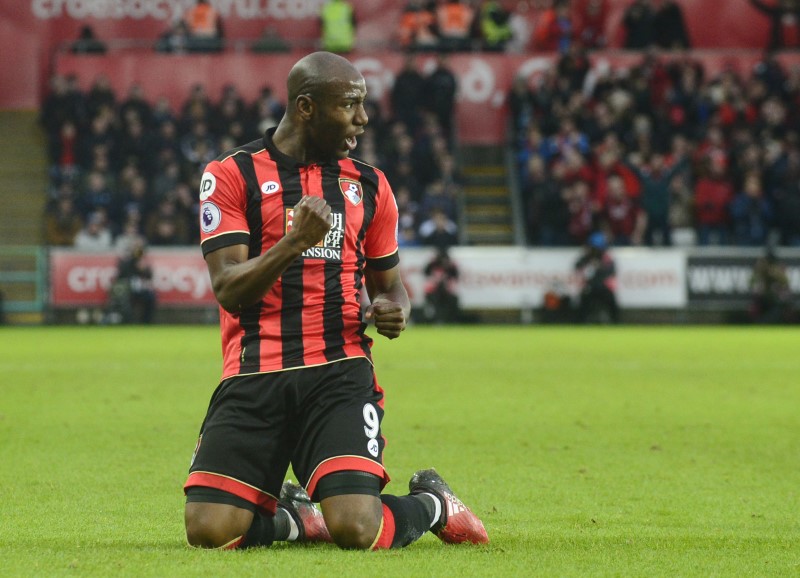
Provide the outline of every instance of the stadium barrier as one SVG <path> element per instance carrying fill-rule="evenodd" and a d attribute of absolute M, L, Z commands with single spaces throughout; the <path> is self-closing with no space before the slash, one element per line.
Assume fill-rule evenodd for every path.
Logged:
<path fill-rule="evenodd" d="M 758 249 L 716 248 L 675 248 L 671 249 L 619 248 L 610 250 L 617 267 L 619 304 L 625 310 L 692 311 L 732 311 L 746 309 L 751 299 L 750 281 L 754 263 L 764 252 Z M 546 291 L 556 290 L 575 297 L 581 281 L 573 270 L 580 251 L 576 248 L 544 249 L 512 247 L 453 247 L 450 254 L 459 269 L 458 293 L 461 305 L 465 310 L 528 311 L 541 307 Z M 73 311 L 80 308 L 98 308 L 106 305 L 108 292 L 116 274 L 118 256 L 113 253 L 89 253 L 66 249 L 52 249 L 49 253 L 49 279 L 48 306 L 55 311 Z M 151 248 L 146 258 L 153 270 L 153 278 L 160 310 L 196 309 L 206 311 L 217 309 L 206 267 L 201 254 L 197 247 Z M 413 305 L 418 307 L 424 304 L 425 266 L 435 253 L 431 249 L 406 248 L 401 251 L 401 268 Z M 786 265 L 791 288 L 797 302 L 800 298 L 800 249 L 782 249 L 777 254 Z"/>
<path fill-rule="evenodd" d="M 48 263 L 46 248 L 33 246 L 17 246 L 15 247 L 0 247 L 0 311 L 4 314 L 21 314 L 33 319 L 44 311 L 47 301 L 46 295 Z"/>

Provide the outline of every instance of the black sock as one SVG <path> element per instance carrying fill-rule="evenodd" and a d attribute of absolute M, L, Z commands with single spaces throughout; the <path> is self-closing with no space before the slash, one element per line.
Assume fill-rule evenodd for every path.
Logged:
<path fill-rule="evenodd" d="M 430 500 L 413 496 L 405 496 L 401 497 L 390 495 L 381 495 L 381 500 L 394 516 L 394 535 L 391 542 L 391 548 L 397 548 L 406 546 L 419 539 L 430 527 L 433 516 L 432 508 L 429 504 Z"/>
<path fill-rule="evenodd" d="M 270 546 L 275 539 L 276 530 L 275 525 L 275 516 L 267 516 L 257 510 L 254 514 L 253 521 L 246 535 L 238 547 L 241 549 L 263 546 Z"/>
<path fill-rule="evenodd" d="M 277 507 L 276 513 L 273 519 L 274 527 L 274 534 L 273 541 L 287 541 L 291 534 L 292 528 L 291 519 L 291 515 L 287 510 L 280 506 Z"/>
<path fill-rule="evenodd" d="M 417 500 L 423 504 L 427 512 L 428 516 L 429 523 L 429 527 L 433 525 L 434 522 L 436 522 L 436 507 L 433 501 L 437 499 L 436 497 L 431 494 L 424 495 L 420 494 L 413 494 L 409 496 Z"/>

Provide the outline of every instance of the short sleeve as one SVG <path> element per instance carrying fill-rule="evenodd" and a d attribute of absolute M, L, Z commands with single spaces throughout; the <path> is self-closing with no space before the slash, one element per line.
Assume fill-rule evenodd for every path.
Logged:
<path fill-rule="evenodd" d="M 250 233 L 246 218 L 246 185 L 233 159 L 229 157 L 221 162 L 215 160 L 208 164 L 201 178 L 199 194 L 200 207 L 199 212 L 201 245 L 204 256 L 211 252 L 226 246 L 249 243 Z"/>
<path fill-rule="evenodd" d="M 383 174 L 379 172 L 379 181 L 376 202 L 375 215 L 367 230 L 365 240 L 365 252 L 368 267 L 379 270 L 387 270 L 399 264 L 398 243 L 398 210 L 394 194 L 388 182 Z"/>

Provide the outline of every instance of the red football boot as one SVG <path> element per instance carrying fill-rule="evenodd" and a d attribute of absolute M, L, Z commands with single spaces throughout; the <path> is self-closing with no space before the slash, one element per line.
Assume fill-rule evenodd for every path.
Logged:
<path fill-rule="evenodd" d="M 304 488 L 287 480 L 281 489 L 278 505 L 286 510 L 290 514 L 297 524 L 299 531 L 297 542 L 333 542 L 325 523 L 322 513 L 313 503 Z"/>
<path fill-rule="evenodd" d="M 481 520 L 460 500 L 456 497 L 449 486 L 434 469 L 416 471 L 409 482 L 409 488 L 411 495 L 426 492 L 439 497 L 443 505 L 442 515 L 438 523 L 430 529 L 442 541 L 449 544 L 457 544 L 467 542 L 475 544 L 489 543 L 488 535 Z"/>

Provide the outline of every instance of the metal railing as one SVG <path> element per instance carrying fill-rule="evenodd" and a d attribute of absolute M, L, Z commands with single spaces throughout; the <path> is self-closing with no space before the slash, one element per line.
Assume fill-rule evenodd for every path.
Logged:
<path fill-rule="evenodd" d="M 0 247 L 0 289 L 4 296 L 2 306 L 4 313 L 43 313 L 46 307 L 48 280 L 47 272 L 48 268 L 47 251 L 46 247 L 32 246 L 13 246 L 9 247 Z"/>

